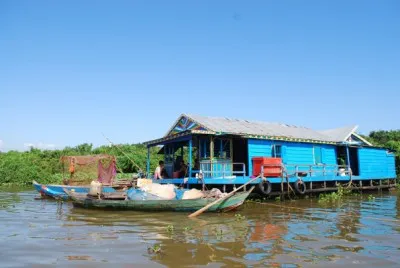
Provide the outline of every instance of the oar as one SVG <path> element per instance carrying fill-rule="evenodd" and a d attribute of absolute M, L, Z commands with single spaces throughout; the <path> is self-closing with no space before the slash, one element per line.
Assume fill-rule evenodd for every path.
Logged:
<path fill-rule="evenodd" d="M 232 191 L 227 195 L 207 205 L 193 213 L 188 216 L 190 218 L 195 217 L 199 215 L 207 210 L 214 205 L 228 198 L 241 189 L 250 183 L 254 181 L 260 177 L 260 175 L 250 180 L 246 183 L 236 189 Z"/>

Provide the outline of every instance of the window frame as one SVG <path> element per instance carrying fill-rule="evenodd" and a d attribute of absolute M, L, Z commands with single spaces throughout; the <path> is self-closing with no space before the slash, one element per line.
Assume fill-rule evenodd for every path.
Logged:
<path fill-rule="evenodd" d="M 214 138 L 213 144 L 214 142 L 213 154 L 214 158 L 219 159 L 231 159 L 232 154 L 231 150 L 231 146 L 232 140 L 229 138 Z M 222 157 L 222 156 L 225 151 L 225 157 Z"/>
<path fill-rule="evenodd" d="M 273 144 L 271 150 L 271 156 L 275 158 L 282 158 L 282 148 L 283 148 L 282 144 Z M 279 151 L 279 157 L 277 157 L 277 152 L 276 148 L 278 147 L 280 148 Z"/>

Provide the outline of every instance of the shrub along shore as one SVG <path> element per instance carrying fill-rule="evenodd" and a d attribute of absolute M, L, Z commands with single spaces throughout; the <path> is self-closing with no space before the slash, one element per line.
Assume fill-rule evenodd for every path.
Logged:
<path fill-rule="evenodd" d="M 33 148 L 28 151 L 22 152 L 16 151 L 0 152 L 0 185 L 9 184 L 14 184 L 18 185 L 31 184 L 33 180 L 43 183 L 52 183 L 61 184 L 63 179 L 62 168 L 60 161 L 61 156 L 83 155 L 104 154 L 114 155 L 117 160 L 117 164 L 118 178 L 130 178 L 132 174 L 138 172 L 138 168 L 132 163 L 131 159 L 140 167 L 145 171 L 147 155 L 147 149 L 145 145 L 141 144 L 124 144 L 110 147 L 108 146 L 102 146 L 97 148 L 93 148 L 92 144 L 85 143 L 74 147 L 67 147 L 61 150 L 41 150 Z M 392 130 L 390 131 L 372 131 L 369 135 L 364 137 L 377 146 L 385 147 L 396 151 L 396 166 L 398 177 L 400 174 L 400 130 Z M 157 154 L 160 148 L 154 147 L 151 150 L 151 170 L 154 170 L 158 162 L 164 156 Z"/>
<path fill-rule="evenodd" d="M 140 167 L 145 171 L 146 167 L 147 149 L 145 145 L 139 144 L 125 144 L 111 147 L 103 146 L 97 148 L 93 148 L 92 144 L 85 143 L 74 147 L 67 147 L 61 150 L 41 150 L 32 148 L 28 151 L 22 152 L 16 151 L 12 151 L 0 153 L 0 185 L 5 185 L 9 184 L 18 185 L 26 185 L 32 184 L 32 179 L 42 183 L 48 183 L 61 184 L 63 179 L 62 166 L 60 159 L 63 156 L 70 156 L 104 154 L 115 155 L 117 162 L 117 178 L 131 178 L 133 173 L 138 173 L 138 168 L 132 163 L 131 159 Z M 163 156 L 157 154 L 159 149 L 155 147 L 151 151 L 151 170 L 154 170 L 158 162 Z"/>

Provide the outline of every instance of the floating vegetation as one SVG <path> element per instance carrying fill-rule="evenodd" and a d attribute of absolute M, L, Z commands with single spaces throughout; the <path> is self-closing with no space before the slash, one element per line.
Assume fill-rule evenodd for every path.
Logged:
<path fill-rule="evenodd" d="M 275 201 L 281 201 L 281 197 L 280 196 L 276 196 L 278 197 L 275 197 Z"/>
<path fill-rule="evenodd" d="M 168 225 L 166 228 L 169 233 L 173 233 L 174 231 L 174 226 L 172 225 Z"/>
<path fill-rule="evenodd" d="M 240 214 L 235 214 L 236 221 L 240 221 L 245 220 L 246 217 Z"/>
<path fill-rule="evenodd" d="M 321 194 L 320 193 L 318 202 L 320 203 L 324 203 L 337 201 L 341 199 L 341 198 L 342 197 L 335 192 L 331 192 L 333 193 L 325 194 Z"/>
<path fill-rule="evenodd" d="M 345 188 L 341 185 L 339 185 L 338 188 L 337 192 L 334 192 L 325 194 L 321 194 L 320 193 L 318 202 L 320 203 L 335 202 L 341 201 L 344 196 L 346 195 L 350 195 L 352 191 L 351 190 L 350 188 Z"/>
<path fill-rule="evenodd" d="M 161 244 L 155 244 L 153 245 L 148 247 L 147 249 L 149 254 L 161 254 L 162 252 Z"/>
<path fill-rule="evenodd" d="M 369 195 L 368 198 L 369 201 L 374 201 L 375 199 L 375 197 L 371 195 Z"/>
<path fill-rule="evenodd" d="M 185 228 L 184 226 L 184 232 L 189 232 L 187 231 L 191 230 L 191 227 L 186 226 Z"/>
<path fill-rule="evenodd" d="M 217 238 L 218 239 L 222 239 L 223 235 L 223 230 L 221 229 L 217 229 L 215 233 L 215 234 Z"/>

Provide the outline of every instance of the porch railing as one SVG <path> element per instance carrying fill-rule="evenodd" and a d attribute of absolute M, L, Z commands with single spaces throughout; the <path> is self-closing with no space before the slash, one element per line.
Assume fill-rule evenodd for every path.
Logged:
<path fill-rule="evenodd" d="M 326 176 L 329 175 L 341 176 L 352 175 L 352 171 L 350 167 L 345 165 L 320 164 L 266 164 L 261 166 L 260 175 L 264 177 L 268 176 L 268 172 L 276 174 L 276 167 L 281 169 L 281 176 L 298 177 Z M 275 169 L 270 169 L 274 167 Z"/>
<path fill-rule="evenodd" d="M 205 161 L 201 161 L 200 165 L 202 173 L 203 173 L 203 177 L 207 178 L 216 177 L 220 177 L 224 178 L 232 176 L 240 176 L 245 177 L 246 175 L 246 167 L 245 163 L 233 162 L 235 163 L 223 162 Z M 199 173 L 200 173 L 200 170 L 192 170 L 192 174 Z M 234 167 L 237 167 L 237 170 L 234 170 Z M 217 166 L 218 168 L 215 167 Z"/>

